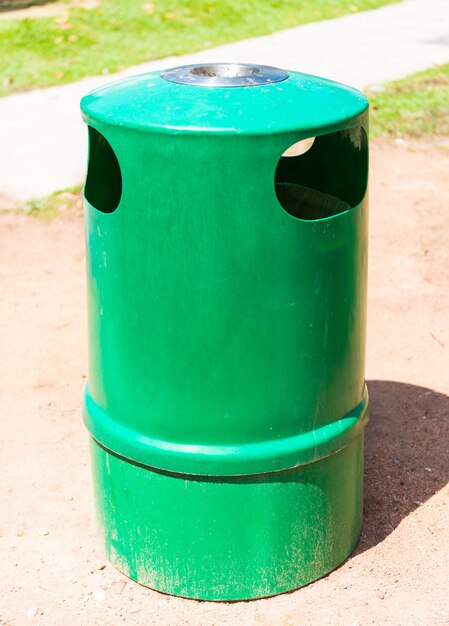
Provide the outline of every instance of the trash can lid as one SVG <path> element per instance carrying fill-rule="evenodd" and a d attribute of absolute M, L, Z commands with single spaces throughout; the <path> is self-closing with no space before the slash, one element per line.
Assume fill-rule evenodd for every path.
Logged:
<path fill-rule="evenodd" d="M 261 135 L 303 131 L 307 134 L 318 134 L 340 128 L 359 115 L 368 107 L 368 101 L 360 91 L 333 81 L 307 74 L 248 64 L 221 63 L 188 66 L 138 75 L 98 88 L 82 98 L 81 105 L 84 120 L 89 124 L 97 122 L 109 125 L 134 128 L 142 131 L 176 133 L 208 133 Z"/>

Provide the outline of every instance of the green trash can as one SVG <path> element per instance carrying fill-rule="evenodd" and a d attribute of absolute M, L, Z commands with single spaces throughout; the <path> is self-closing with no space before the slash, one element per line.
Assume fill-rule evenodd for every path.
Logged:
<path fill-rule="evenodd" d="M 84 420 L 91 435 L 92 461 L 99 523 L 108 559 L 123 573 L 142 584 L 170 594 L 209 600 L 236 600 L 270 596 L 305 585 L 334 569 L 351 553 L 359 538 L 362 514 L 363 436 L 368 413 L 364 378 L 367 248 L 367 99 L 358 91 L 331 81 L 304 74 L 255 65 L 213 64 L 143 74 L 97 89 L 82 99 L 82 112 L 89 131 L 89 158 L 85 192 L 89 342 L 89 379 L 85 396 Z"/>

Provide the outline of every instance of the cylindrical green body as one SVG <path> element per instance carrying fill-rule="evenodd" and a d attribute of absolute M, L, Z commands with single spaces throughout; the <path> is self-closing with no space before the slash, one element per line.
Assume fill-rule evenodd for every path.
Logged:
<path fill-rule="evenodd" d="M 85 401 L 85 422 L 91 434 L 96 501 L 108 559 L 134 580 L 167 593 L 210 600 L 237 600 L 272 595 L 304 585 L 338 566 L 355 547 L 360 531 L 362 507 L 363 432 L 368 413 L 364 378 L 367 218 L 367 101 L 359 92 L 323 79 L 295 73 L 278 83 L 230 88 L 175 84 L 152 72 L 99 89 L 82 99 L 83 116 L 90 129 L 90 157 L 85 193 L 89 327 L 89 377 Z M 311 189 L 328 211 L 304 213 L 297 190 Z M 307 137 L 317 137 L 311 149 L 301 156 L 281 156 L 288 147 Z M 284 203 L 282 188 L 294 194 Z"/>

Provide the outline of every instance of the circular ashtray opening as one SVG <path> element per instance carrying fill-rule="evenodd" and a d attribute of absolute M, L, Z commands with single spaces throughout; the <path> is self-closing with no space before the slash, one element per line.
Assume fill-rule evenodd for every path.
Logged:
<path fill-rule="evenodd" d="M 165 71 L 161 74 L 161 78 L 170 82 L 181 84 L 208 87 L 251 87 L 259 85 L 266 85 L 286 80 L 289 76 L 287 72 L 278 68 L 261 65 L 242 63 L 212 63 L 208 64 L 199 64 L 177 67 Z"/>
<path fill-rule="evenodd" d="M 230 78 L 235 78 L 252 76 L 260 73 L 260 68 L 256 66 L 241 64 L 217 64 L 213 65 L 195 66 L 190 69 L 190 73 L 196 76 L 200 76 L 214 78 L 219 78 L 223 77 Z"/>

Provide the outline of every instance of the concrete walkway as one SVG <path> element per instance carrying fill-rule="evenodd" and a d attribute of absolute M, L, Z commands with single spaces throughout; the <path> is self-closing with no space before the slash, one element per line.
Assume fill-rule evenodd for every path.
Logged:
<path fill-rule="evenodd" d="M 79 100 L 88 91 L 100 85 L 125 76 L 183 64 L 206 62 L 248 62 L 266 64 L 323 76 L 361 88 L 404 76 L 440 63 L 449 62 L 449 0 L 406 0 L 399 4 L 391 5 L 372 11 L 348 15 L 337 19 L 314 23 L 269 35 L 222 46 L 186 56 L 169 58 L 136 66 L 118 74 L 91 78 L 63 86 L 37 90 L 0 99 L 0 207 L 6 208 L 15 206 L 27 200 L 79 183 L 83 179 L 86 159 L 86 130 L 79 116 Z"/>

